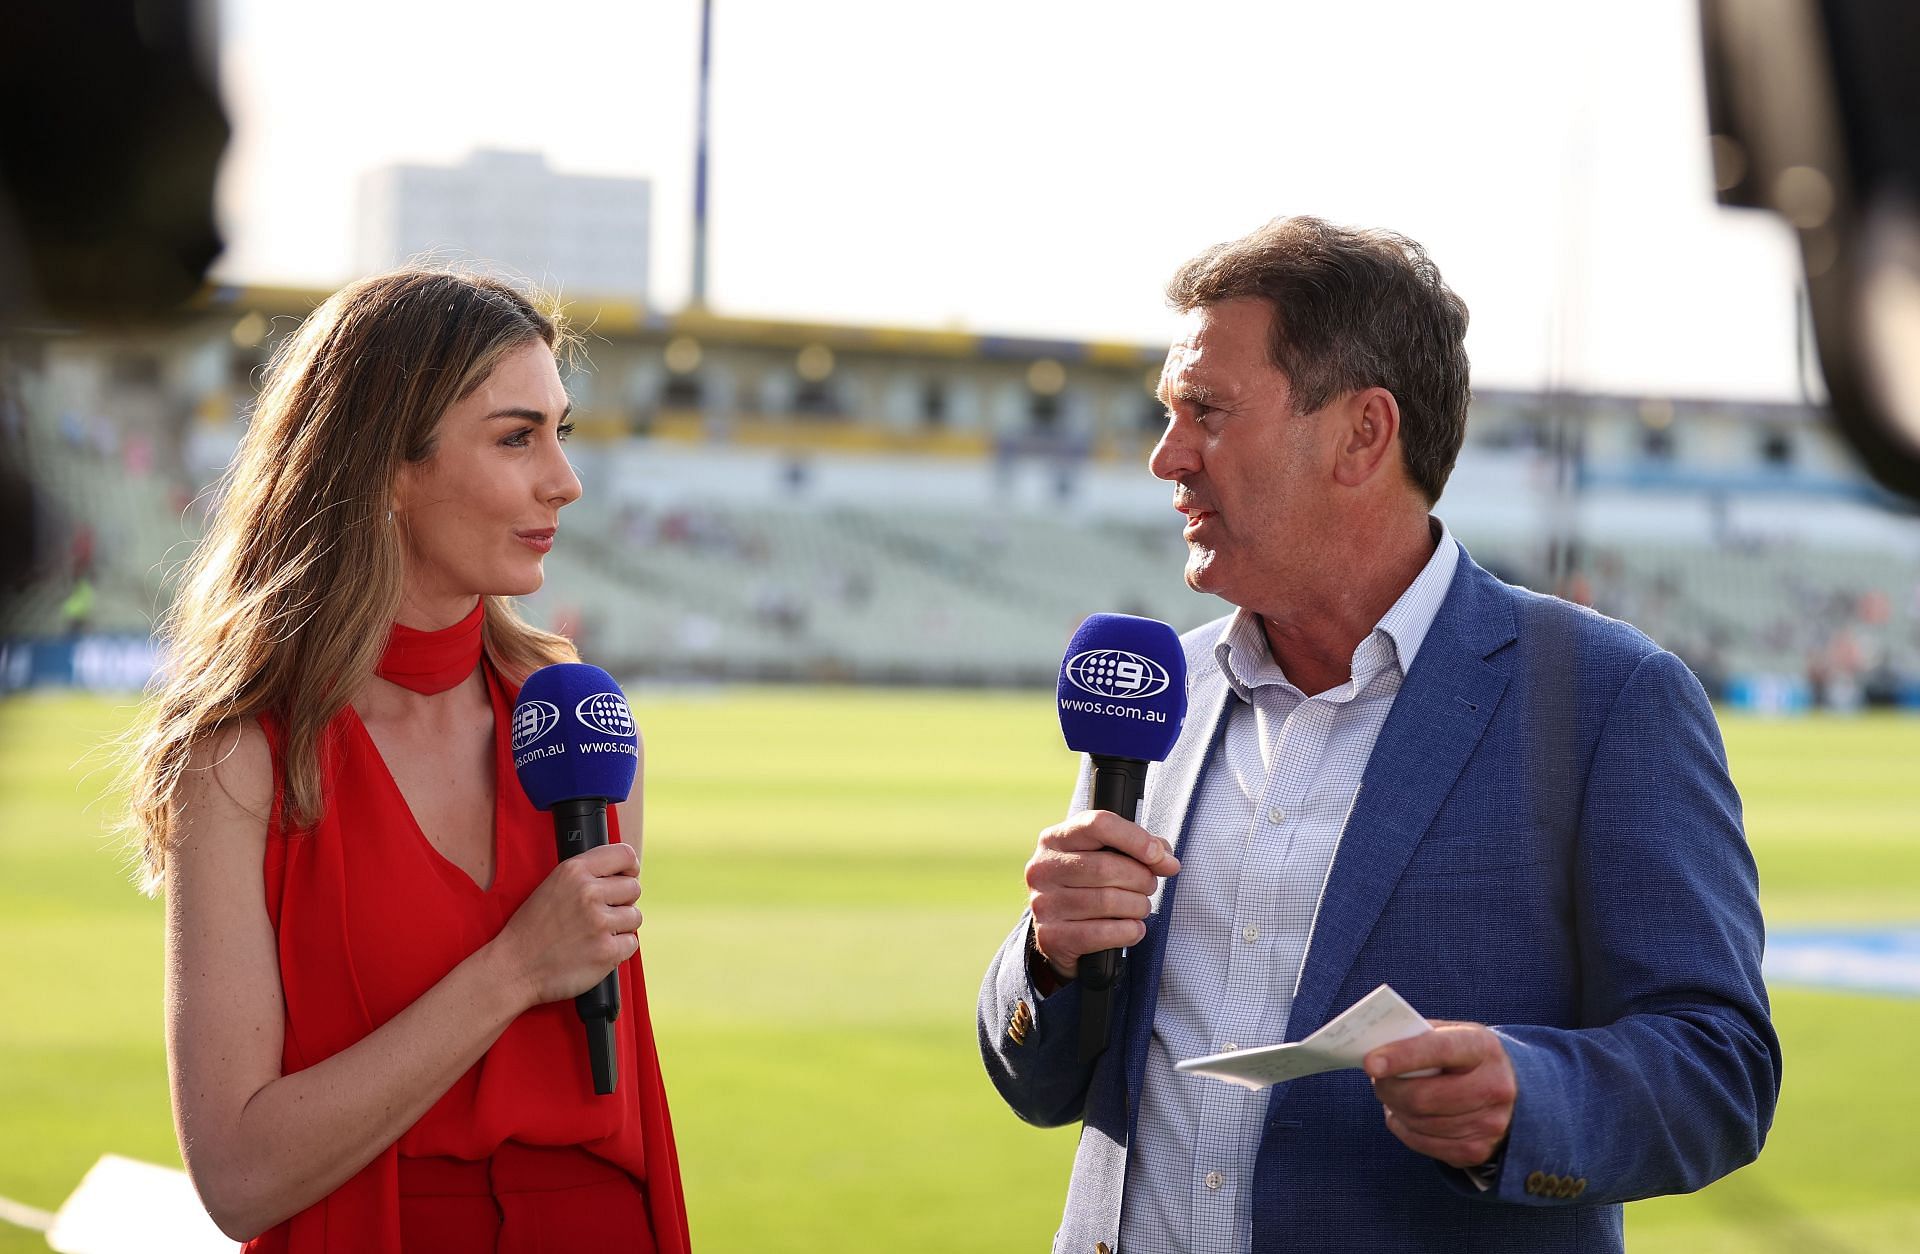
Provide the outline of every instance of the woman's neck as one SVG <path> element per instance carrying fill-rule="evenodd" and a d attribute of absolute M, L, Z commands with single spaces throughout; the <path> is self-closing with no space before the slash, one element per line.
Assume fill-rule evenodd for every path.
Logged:
<path fill-rule="evenodd" d="M 401 605 L 395 617 L 395 623 L 417 631 L 432 632 L 445 629 L 463 621 L 478 606 L 479 598 L 471 594 L 444 596 L 425 596 L 408 594 L 403 596 Z"/>

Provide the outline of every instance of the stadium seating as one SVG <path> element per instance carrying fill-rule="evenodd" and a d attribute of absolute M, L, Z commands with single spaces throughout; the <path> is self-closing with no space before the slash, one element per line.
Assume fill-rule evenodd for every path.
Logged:
<path fill-rule="evenodd" d="M 1134 486 L 1075 503 L 999 502 L 985 489 L 956 493 L 951 466 L 930 469 L 910 458 L 863 462 L 846 473 L 859 491 L 774 493 L 751 485 L 718 449 L 693 462 L 670 462 L 647 482 L 619 471 L 598 475 L 605 489 L 568 508 L 544 589 L 527 602 L 531 617 L 577 635 L 588 655 L 627 675 L 919 683 L 1004 684 L 1049 682 L 1069 633 L 1088 612 L 1115 610 L 1153 615 L 1184 629 L 1223 612 L 1224 603 L 1186 591 L 1179 578 L 1184 549 L 1162 489 L 1125 468 L 1112 468 L 1113 481 Z M 1808 538 L 1711 535 L 1705 526 L 1652 535 L 1632 503 L 1604 502 L 1582 520 L 1582 540 L 1555 566 L 1537 535 L 1491 507 L 1512 473 L 1473 464 L 1470 450 L 1450 522 L 1477 558 L 1508 579 L 1572 597 L 1635 623 L 1688 660 L 1718 692 L 1739 676 L 1772 676 L 1870 694 L 1920 674 L 1920 546 L 1909 520 L 1886 518 Z M 171 591 L 166 580 L 197 534 L 199 511 L 212 484 L 128 474 L 122 461 L 77 441 L 39 441 L 37 470 L 64 516 L 91 527 L 93 603 L 84 626 L 93 633 L 147 632 Z M 10 636 L 51 636 L 69 630 L 71 579 L 55 551 L 51 576 L 16 603 Z M 639 442 L 577 451 L 585 474 L 599 458 L 613 466 Z M 691 499 L 671 490 L 677 474 L 705 484 Z M 646 465 L 662 466 L 662 452 L 644 448 Z"/>

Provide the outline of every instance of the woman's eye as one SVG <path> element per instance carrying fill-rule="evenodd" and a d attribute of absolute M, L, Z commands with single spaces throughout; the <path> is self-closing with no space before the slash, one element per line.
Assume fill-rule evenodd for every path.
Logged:
<path fill-rule="evenodd" d="M 529 426 L 517 430 L 501 440 L 502 447 L 521 448 L 529 447 L 540 428 Z M 574 424 L 567 422 L 560 422 L 555 429 L 556 438 L 563 443 L 574 432 Z"/>

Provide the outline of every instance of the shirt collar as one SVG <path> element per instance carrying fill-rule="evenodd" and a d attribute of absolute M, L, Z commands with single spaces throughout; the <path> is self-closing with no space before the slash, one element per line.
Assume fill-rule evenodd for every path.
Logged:
<path fill-rule="evenodd" d="M 1435 549 L 1426 565 L 1353 652 L 1353 677 L 1363 685 L 1390 660 L 1395 661 L 1403 677 L 1410 669 L 1452 583 L 1461 550 L 1441 519 L 1429 518 L 1437 539 Z M 1213 648 L 1222 673 L 1241 700 L 1252 702 L 1252 689 L 1269 684 L 1289 682 L 1272 656 L 1259 615 L 1242 607 L 1231 616 Z M 1391 648 L 1389 655 L 1376 640 Z"/>
<path fill-rule="evenodd" d="M 1439 518 L 1431 518 L 1431 524 L 1437 533 L 1435 551 L 1420 573 L 1383 617 L 1375 630 L 1384 630 L 1396 646 L 1403 676 L 1408 672 L 1446 597 L 1458 565 L 1459 546 Z"/>

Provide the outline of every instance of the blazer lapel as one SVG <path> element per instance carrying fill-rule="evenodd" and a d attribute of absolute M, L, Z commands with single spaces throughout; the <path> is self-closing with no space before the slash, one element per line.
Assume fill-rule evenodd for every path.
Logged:
<path fill-rule="evenodd" d="M 1199 780 L 1223 728 L 1232 693 L 1218 667 L 1211 665 L 1190 677 L 1188 724 L 1166 761 L 1150 769 L 1141 819 L 1142 826 L 1167 840 L 1177 856 Z M 1154 894 L 1154 915 L 1162 914 L 1162 896 L 1171 881 L 1163 881 Z"/>
<path fill-rule="evenodd" d="M 1210 655 L 1190 673 L 1188 725 L 1166 762 L 1151 769 L 1147 797 L 1143 806 L 1142 826 L 1167 840 L 1177 855 L 1187 824 L 1198 781 L 1224 730 L 1232 694 Z M 1129 1136 L 1137 1103 L 1130 1098 L 1140 1090 L 1157 1001 L 1166 933 L 1178 879 L 1177 874 L 1157 885 L 1142 942 L 1128 950 L 1124 985 L 1127 990 L 1125 1075 L 1129 1096 Z"/>
<path fill-rule="evenodd" d="M 1287 1028 L 1287 1039 L 1299 1040 L 1345 1007 L 1331 1004 L 1409 860 L 1482 737 L 1507 684 L 1507 676 L 1484 659 L 1515 637 L 1513 610 L 1500 584 L 1471 562 L 1463 551 L 1453 584 L 1403 684 L 1373 750 L 1322 893 Z"/>

